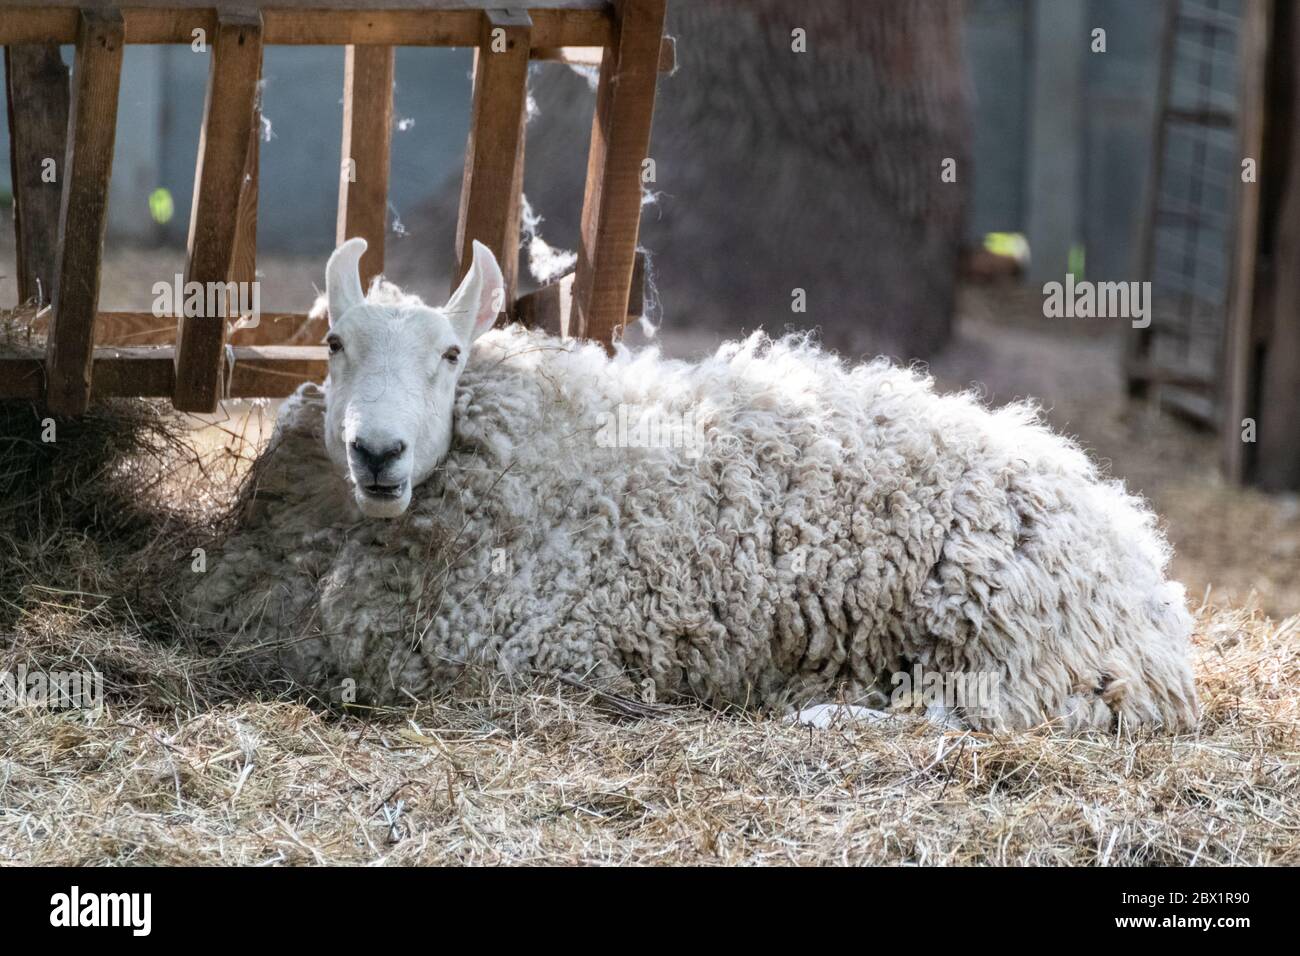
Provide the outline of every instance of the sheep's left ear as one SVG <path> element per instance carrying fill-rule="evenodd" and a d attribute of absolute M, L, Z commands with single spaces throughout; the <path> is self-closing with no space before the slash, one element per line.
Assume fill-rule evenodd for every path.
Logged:
<path fill-rule="evenodd" d="M 476 240 L 472 242 L 473 260 L 470 269 L 444 308 L 444 313 L 463 342 L 471 343 L 491 327 L 504 306 L 504 278 L 493 253 L 483 244 Z"/>
<path fill-rule="evenodd" d="M 329 318 L 331 323 L 337 320 L 349 309 L 363 302 L 364 297 L 359 274 L 359 262 L 367 247 L 366 239 L 355 237 L 341 244 L 330 257 L 326 270 L 326 284 Z"/>

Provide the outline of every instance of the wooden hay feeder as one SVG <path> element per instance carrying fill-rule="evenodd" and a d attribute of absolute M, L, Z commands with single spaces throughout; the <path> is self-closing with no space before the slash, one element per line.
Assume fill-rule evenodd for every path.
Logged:
<path fill-rule="evenodd" d="M 457 280 L 469 266 L 471 240 L 481 240 L 497 254 L 507 278 L 506 316 L 551 330 L 612 344 L 627 320 L 633 287 L 641 203 L 640 169 L 648 148 L 657 74 L 673 60 L 671 42 L 662 37 L 666 0 L 534 0 L 525 7 L 504 9 L 469 0 L 269 0 L 259 3 L 200 0 L 0 0 L 0 43 L 5 44 L 21 300 L 37 298 L 37 262 L 45 256 L 53 282 L 52 311 L 45 358 L 0 358 L 0 397 L 36 400 L 56 414 L 80 415 L 93 397 L 169 397 L 179 410 L 211 413 L 222 398 L 284 397 L 305 380 L 324 379 L 328 352 L 323 346 L 226 347 L 226 323 L 221 316 L 179 316 L 174 347 L 111 348 L 112 330 L 132 313 L 100 313 L 97 307 L 123 48 L 128 43 L 191 43 L 200 29 L 212 48 L 187 247 L 186 283 L 251 281 L 254 275 L 258 144 L 257 90 L 264 44 L 346 45 L 342 155 L 352 174 L 341 177 L 337 237 L 363 236 L 370 245 L 362 263 L 363 283 L 383 270 L 395 45 L 475 46 L 472 112 L 457 228 Z M 600 65 L 575 273 L 520 299 L 513 295 L 521 212 L 527 75 L 529 59 Z M 64 155 L 58 213 L 28 173 L 51 153 Z M 60 43 L 76 43 L 70 96 L 64 95 L 66 137 L 59 107 L 63 69 L 47 69 Z"/>

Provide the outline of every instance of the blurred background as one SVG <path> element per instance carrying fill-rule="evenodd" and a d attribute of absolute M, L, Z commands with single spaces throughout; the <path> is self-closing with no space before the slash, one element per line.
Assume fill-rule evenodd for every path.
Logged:
<path fill-rule="evenodd" d="M 851 358 L 880 354 L 926 364 L 942 389 L 977 388 L 993 403 L 1033 398 L 1056 428 L 1077 437 L 1112 474 L 1151 499 L 1164 518 L 1192 599 L 1252 603 L 1277 616 L 1300 612 L 1300 315 L 1291 286 L 1300 197 L 1288 192 L 1296 19 L 1288 4 L 1251 0 L 670 0 L 668 32 L 677 38 L 677 69 L 660 80 L 641 235 L 648 259 L 647 321 L 629 328 L 626 340 L 689 358 L 747 331 L 816 328 L 826 345 Z M 126 47 L 101 302 L 104 310 L 148 310 L 154 282 L 182 271 L 209 54 L 176 45 Z M 257 242 L 263 311 L 306 311 L 314 299 L 335 237 L 344 54 L 339 49 L 270 46 L 265 53 Z M 405 47 L 398 51 L 386 274 L 437 302 L 449 292 L 471 86 L 472 51 Z M 547 280 L 546 264 L 576 247 L 595 78 L 563 65 L 532 65 L 525 187 L 533 227 L 520 243 L 522 289 Z M 1079 281 L 1153 281 L 1151 327 L 1136 331 L 1129 318 L 1049 317 L 1043 285 Z M 0 166 L 0 309 L 16 304 L 9 169 Z M 1243 159 L 1254 159 L 1257 179 L 1243 182 Z"/>

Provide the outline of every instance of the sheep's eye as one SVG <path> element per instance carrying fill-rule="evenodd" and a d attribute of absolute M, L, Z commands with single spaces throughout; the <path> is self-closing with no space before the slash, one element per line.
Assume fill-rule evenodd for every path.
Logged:
<path fill-rule="evenodd" d="M 326 340 L 328 346 L 331 354 L 336 354 L 343 351 L 343 344 L 340 338 L 335 335 L 329 335 Z"/>
<path fill-rule="evenodd" d="M 458 363 L 460 355 L 460 348 L 457 346 L 452 346 L 443 353 L 443 359 L 454 365 Z"/>

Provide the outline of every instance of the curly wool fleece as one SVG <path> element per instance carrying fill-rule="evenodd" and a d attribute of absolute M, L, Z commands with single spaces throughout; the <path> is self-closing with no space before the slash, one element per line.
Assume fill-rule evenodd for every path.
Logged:
<path fill-rule="evenodd" d="M 472 661 L 512 675 L 546 672 L 589 678 L 652 679 L 658 695 L 764 707 L 889 693 L 888 676 L 919 666 L 929 672 L 997 675 L 993 699 L 955 714 L 975 728 L 1023 728 L 1050 721 L 1065 729 L 1110 728 L 1116 721 L 1181 729 L 1196 722 L 1196 695 L 1187 658 L 1191 625 L 1181 586 L 1164 578 L 1168 554 L 1151 510 L 1099 474 L 1077 446 L 1045 429 L 1028 406 L 986 410 L 968 394 L 938 395 L 926 377 L 881 361 L 850 367 L 797 336 L 773 342 L 759 333 L 696 364 L 665 360 L 654 350 L 616 354 L 510 327 L 490 332 L 477 343 L 456 395 L 454 445 L 438 472 L 417 490 L 408 514 L 391 521 L 363 520 L 321 445 L 324 391 L 304 385 L 283 407 L 271 445 L 257 466 L 250 509 L 193 595 L 209 621 L 248 644 L 274 643 L 292 676 L 311 685 L 353 678 L 362 698 L 383 703 L 436 692 Z M 687 426 L 652 448 L 635 445 L 651 420 Z"/>

